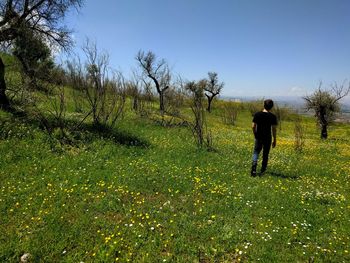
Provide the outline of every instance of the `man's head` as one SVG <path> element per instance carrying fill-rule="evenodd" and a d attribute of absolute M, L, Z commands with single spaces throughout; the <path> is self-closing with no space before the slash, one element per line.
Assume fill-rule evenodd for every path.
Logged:
<path fill-rule="evenodd" d="M 268 110 L 268 111 L 272 109 L 274 104 L 273 101 L 274 100 L 268 99 L 264 101 L 264 109 Z"/>

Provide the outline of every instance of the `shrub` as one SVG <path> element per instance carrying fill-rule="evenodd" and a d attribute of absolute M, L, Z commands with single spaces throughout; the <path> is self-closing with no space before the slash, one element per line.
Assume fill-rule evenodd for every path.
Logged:
<path fill-rule="evenodd" d="M 304 127 L 302 123 L 302 117 L 299 115 L 298 115 L 294 122 L 294 133 L 295 137 L 294 146 L 295 151 L 300 152 L 302 152 L 304 145 Z"/>
<path fill-rule="evenodd" d="M 235 125 L 240 108 L 240 107 L 237 103 L 231 102 L 227 102 L 229 103 L 225 103 L 223 107 L 222 117 L 223 123 L 230 125 Z"/>

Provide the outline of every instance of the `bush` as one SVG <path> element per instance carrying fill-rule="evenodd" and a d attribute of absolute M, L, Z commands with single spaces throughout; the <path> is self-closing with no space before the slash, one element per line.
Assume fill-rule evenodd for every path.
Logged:
<path fill-rule="evenodd" d="M 236 103 L 232 102 L 228 102 L 224 104 L 222 113 L 222 117 L 223 123 L 230 125 L 235 125 L 240 108 L 240 107 L 241 106 Z"/>
<path fill-rule="evenodd" d="M 247 103 L 247 108 L 251 115 L 252 116 L 254 116 L 255 113 L 261 111 L 263 108 L 263 100 L 255 100 L 257 101 L 252 101 Z"/>
<path fill-rule="evenodd" d="M 294 148 L 296 152 L 302 152 L 304 145 L 304 127 L 302 123 L 302 118 L 299 114 L 298 116 L 295 120 L 294 125 L 294 136 L 295 134 Z"/>

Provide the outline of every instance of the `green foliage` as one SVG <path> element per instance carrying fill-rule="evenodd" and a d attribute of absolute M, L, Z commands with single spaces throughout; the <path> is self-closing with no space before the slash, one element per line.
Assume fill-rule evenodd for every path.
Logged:
<path fill-rule="evenodd" d="M 47 78 L 50 74 L 50 70 L 54 68 L 54 63 L 51 57 L 51 51 L 41 38 L 32 31 L 27 29 L 21 31 L 23 32 L 15 39 L 14 44 L 13 54 L 18 58 L 22 65 L 22 68 L 25 74 L 32 78 L 38 78 L 43 79 Z"/>
<path fill-rule="evenodd" d="M 17 59 L 14 56 L 4 52 L 0 52 L 0 55 L 3 61 L 3 62 L 7 68 L 8 73 L 11 72 L 20 72 L 21 69 Z"/>

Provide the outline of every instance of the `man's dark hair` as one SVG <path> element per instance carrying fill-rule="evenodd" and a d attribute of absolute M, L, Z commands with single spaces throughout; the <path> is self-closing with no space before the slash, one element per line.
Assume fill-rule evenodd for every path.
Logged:
<path fill-rule="evenodd" d="M 268 99 L 264 101 L 264 108 L 267 110 L 271 110 L 274 104 L 273 101 L 274 100 Z"/>

